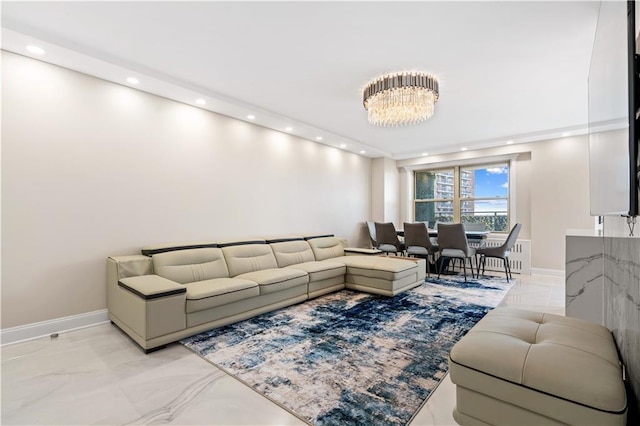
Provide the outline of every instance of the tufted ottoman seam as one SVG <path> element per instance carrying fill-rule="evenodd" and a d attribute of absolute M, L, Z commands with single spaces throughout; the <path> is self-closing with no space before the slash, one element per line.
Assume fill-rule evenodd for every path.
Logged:
<path fill-rule="evenodd" d="M 617 410 L 607 410 L 595 407 L 576 401 L 553 394 L 533 388 L 523 384 L 514 382 L 506 379 L 469 366 L 456 362 L 454 359 L 450 358 L 450 361 L 457 365 L 471 370 L 476 372 L 499 380 L 504 381 L 523 388 L 545 395 L 561 400 L 565 401 L 588 408 L 594 410 L 606 413 L 613 414 L 621 414 L 626 412 L 627 408 L 626 405 L 623 409 Z"/>
<path fill-rule="evenodd" d="M 571 329 L 572 330 L 576 330 L 576 328 L 571 326 L 571 325 L 561 323 L 550 321 L 546 321 L 542 323 L 545 324 L 551 324 L 555 326 L 559 326 Z M 588 333 L 592 335 L 597 336 L 601 339 L 602 339 L 606 340 L 603 336 L 599 334 L 589 330 L 585 328 L 578 328 L 579 331 Z"/>
<path fill-rule="evenodd" d="M 526 353 L 525 357 L 521 371 L 520 380 L 520 384 L 524 383 L 524 378 L 528 357 L 531 350 L 533 344 L 530 343 Z M 536 332 L 534 336 L 534 345 L 536 341 L 537 343 L 537 335 L 540 328 L 539 324 L 537 328 L 536 327 Z"/>
<path fill-rule="evenodd" d="M 481 330 L 474 330 L 472 329 L 469 333 L 473 332 L 474 334 L 483 333 L 493 334 L 492 335 L 498 334 L 515 338 L 524 341 L 529 344 L 532 344 L 532 342 L 526 342 L 526 341 L 522 339 L 522 337 L 516 334 L 501 331 Z"/>
<path fill-rule="evenodd" d="M 615 366 L 615 367 L 619 367 L 620 366 L 620 362 L 614 363 L 609 360 L 610 359 L 603 358 L 603 357 L 592 352 L 587 351 L 573 346 L 562 344 L 563 343 L 545 341 L 544 344 L 561 346 L 564 347 L 581 352 L 588 354 L 603 360 Z"/>

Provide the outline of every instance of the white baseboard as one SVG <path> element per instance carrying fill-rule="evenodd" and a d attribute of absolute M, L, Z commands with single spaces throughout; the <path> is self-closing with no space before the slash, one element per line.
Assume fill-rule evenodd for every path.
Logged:
<path fill-rule="evenodd" d="M 8 345 L 49 335 L 53 333 L 62 333 L 101 324 L 109 321 L 107 308 L 101 310 L 45 321 L 4 329 L 0 330 L 0 346 Z"/>
<path fill-rule="evenodd" d="M 565 277 L 565 270 L 546 269 L 540 268 L 533 268 L 532 266 L 531 271 L 531 275 L 541 275 L 548 276 L 561 277 Z"/>

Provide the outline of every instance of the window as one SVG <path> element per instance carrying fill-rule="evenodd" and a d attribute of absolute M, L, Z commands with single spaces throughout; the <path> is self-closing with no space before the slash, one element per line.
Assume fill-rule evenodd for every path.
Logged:
<path fill-rule="evenodd" d="M 504 163 L 487 165 L 465 166 L 457 166 L 452 168 L 432 170 L 423 170 L 414 172 L 415 184 L 414 215 L 415 220 L 427 222 L 429 227 L 434 227 L 436 222 L 455 222 L 483 224 L 486 229 L 495 232 L 507 232 L 509 228 L 509 165 Z"/>

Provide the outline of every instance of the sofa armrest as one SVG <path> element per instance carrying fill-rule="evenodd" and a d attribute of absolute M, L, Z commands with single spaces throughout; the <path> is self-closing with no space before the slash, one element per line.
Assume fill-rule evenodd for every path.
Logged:
<path fill-rule="evenodd" d="M 353 255 L 378 255 L 384 252 L 378 249 L 356 248 L 345 248 L 344 251 L 346 256 Z"/>
<path fill-rule="evenodd" d="M 154 339 L 186 328 L 186 287 L 178 283 L 156 275 L 142 275 L 117 278 L 117 264 L 119 259 L 110 258 L 108 273 L 108 306 L 110 319 L 146 350 L 159 345 L 149 342 Z"/>
<path fill-rule="evenodd" d="M 146 300 L 154 299 L 171 296 L 183 293 L 186 293 L 186 287 L 181 284 L 175 282 L 156 275 L 145 275 L 141 276 L 138 276 L 120 279 L 118 282 L 118 286 Z"/>
<path fill-rule="evenodd" d="M 153 266 L 151 257 L 139 255 L 132 255 L 128 256 L 112 256 L 108 258 L 108 266 L 113 269 L 113 278 L 121 279 L 128 277 L 153 274 Z"/>

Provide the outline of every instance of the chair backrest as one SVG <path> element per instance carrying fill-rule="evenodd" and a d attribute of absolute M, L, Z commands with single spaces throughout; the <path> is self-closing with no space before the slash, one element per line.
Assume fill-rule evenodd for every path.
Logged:
<path fill-rule="evenodd" d="M 522 227 L 522 223 L 517 223 L 512 229 L 509 234 L 504 244 L 503 245 L 504 250 L 507 251 L 511 250 L 515 244 L 517 240 L 520 231 Z"/>
<path fill-rule="evenodd" d="M 462 223 L 449 224 L 439 223 L 438 226 L 438 245 L 442 251 L 442 249 L 458 249 L 463 251 L 467 256 L 469 253 L 469 248 L 464 226 Z"/>
<path fill-rule="evenodd" d="M 434 227 L 435 230 L 438 230 L 440 225 L 447 225 L 454 224 L 451 222 L 442 222 L 436 221 Z"/>
<path fill-rule="evenodd" d="M 428 251 L 432 251 L 433 245 L 431 242 L 428 231 L 427 226 L 424 222 L 413 223 L 409 223 L 405 222 L 403 225 L 404 231 L 405 246 L 408 247 L 414 246 L 423 247 L 428 249 Z"/>
<path fill-rule="evenodd" d="M 484 231 L 487 229 L 486 228 L 485 224 L 481 223 L 464 223 L 465 230 L 468 231 Z"/>
<path fill-rule="evenodd" d="M 367 226 L 369 234 L 372 247 L 373 248 L 377 248 L 378 246 L 376 235 L 376 231 L 375 224 L 373 221 L 366 221 Z"/>
<path fill-rule="evenodd" d="M 401 249 L 401 244 L 398 238 L 397 233 L 395 227 L 392 222 L 384 223 L 375 222 L 376 233 L 376 237 L 378 245 L 387 244 L 395 246 L 398 251 L 402 250 Z"/>

